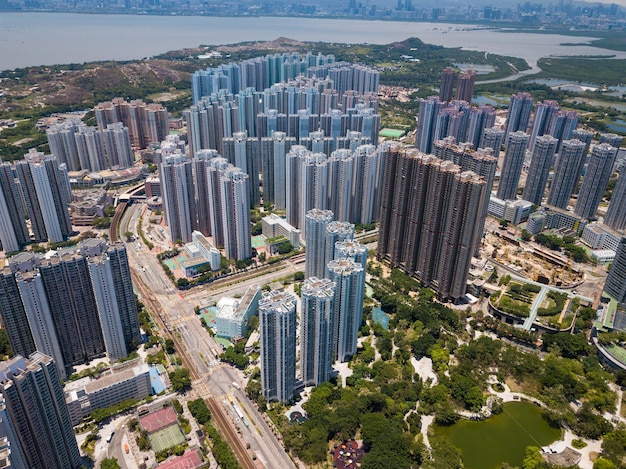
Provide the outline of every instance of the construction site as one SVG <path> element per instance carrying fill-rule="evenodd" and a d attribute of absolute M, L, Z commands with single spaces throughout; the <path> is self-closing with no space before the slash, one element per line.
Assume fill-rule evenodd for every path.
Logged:
<path fill-rule="evenodd" d="M 584 271 L 581 265 L 574 262 L 563 253 L 553 251 L 534 243 L 522 241 L 520 237 L 520 229 L 508 228 L 506 230 L 498 229 L 488 231 L 484 238 L 481 251 L 484 257 L 517 274 L 530 280 L 557 287 L 574 287 L 585 280 Z"/>

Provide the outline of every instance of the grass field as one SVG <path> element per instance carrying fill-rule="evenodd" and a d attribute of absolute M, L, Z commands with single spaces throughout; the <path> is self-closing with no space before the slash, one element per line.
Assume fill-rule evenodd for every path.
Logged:
<path fill-rule="evenodd" d="M 615 344 L 608 344 L 610 345 L 605 345 L 606 350 L 617 359 L 622 363 L 626 363 L 626 350 L 622 347 L 619 346 Z"/>
<path fill-rule="evenodd" d="M 185 438 L 178 425 L 171 425 L 148 436 L 152 447 L 155 452 L 159 452 L 177 445 L 184 442 Z"/>

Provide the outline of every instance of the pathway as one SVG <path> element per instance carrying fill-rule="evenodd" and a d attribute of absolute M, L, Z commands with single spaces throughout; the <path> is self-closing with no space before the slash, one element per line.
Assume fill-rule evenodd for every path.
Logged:
<path fill-rule="evenodd" d="M 425 382 L 430 378 L 432 382 L 432 386 L 438 385 L 438 379 L 436 374 L 434 373 L 432 365 L 432 360 L 428 357 L 422 357 L 419 361 L 413 356 L 411 356 L 411 363 L 414 368 L 416 373 L 419 375 L 423 382 Z"/>
<path fill-rule="evenodd" d="M 544 286 L 537 295 L 532 303 L 529 316 L 524 321 L 522 328 L 526 330 L 530 330 L 535 319 L 537 315 L 538 310 L 543 302 L 547 294 L 547 290 Z"/>

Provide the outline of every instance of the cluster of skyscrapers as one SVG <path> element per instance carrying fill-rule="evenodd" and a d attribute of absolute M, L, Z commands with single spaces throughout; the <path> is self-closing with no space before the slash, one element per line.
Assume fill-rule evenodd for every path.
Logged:
<path fill-rule="evenodd" d="M 246 60 L 239 63 L 231 63 L 214 68 L 209 68 L 195 72 L 192 76 L 192 97 L 195 104 L 204 97 L 223 91 L 236 94 L 248 88 L 253 88 L 258 91 L 266 89 L 277 83 L 286 83 L 302 75 L 308 78 L 314 77 L 323 78 L 328 77 L 334 84 L 334 88 L 340 95 L 349 90 L 354 90 L 361 93 L 378 89 L 379 73 L 371 68 L 349 63 L 336 63 L 333 55 L 314 55 L 310 53 L 302 55 L 295 53 L 273 54 Z"/>
<path fill-rule="evenodd" d="M 194 230 L 208 236 L 212 236 L 215 245 L 224 248 L 226 256 L 231 259 L 240 260 L 249 258 L 251 254 L 250 215 L 250 186 L 248 174 L 233 165 L 214 150 L 203 150 L 190 160 L 185 154 L 177 153 L 165 156 L 160 166 L 160 184 L 166 218 L 173 241 L 191 242 Z"/>
<path fill-rule="evenodd" d="M 368 67 L 334 62 L 334 57 L 292 54 L 277 54 L 199 71 L 192 75 L 194 106 L 184 112 L 188 131 L 189 157 L 179 148 L 162 152 L 160 182 L 166 218 L 173 240 L 190 241 L 194 229 L 214 238 L 214 244 L 225 249 L 227 257 L 240 260 L 251 256 L 249 209 L 261 202 L 270 202 L 278 209 L 287 211 L 287 221 L 297 228 L 304 227 L 304 217 L 309 208 L 333 209 L 341 220 L 357 223 L 371 223 L 377 218 L 378 190 L 382 176 L 382 150 L 376 147 L 381 117 L 376 113 L 377 105 L 378 72 Z"/>
<path fill-rule="evenodd" d="M 476 77 L 476 72 L 472 69 L 465 69 L 460 72 L 457 83 L 455 98 L 457 100 L 471 102 L 473 94 Z M 456 73 L 455 69 L 448 67 L 442 70 L 440 91 L 439 96 L 439 100 L 443 102 L 447 102 L 452 100 L 453 90 Z"/>
<path fill-rule="evenodd" d="M 479 233 L 479 225 L 484 224 L 483 215 L 484 193 L 487 189 L 485 178 L 472 171 L 465 171 L 451 161 L 438 158 L 415 149 L 393 146 L 390 150 L 385 163 L 377 257 L 419 279 L 422 284 L 434 289 L 439 299 L 446 301 L 458 301 L 466 292 L 467 277 Z"/>
<path fill-rule="evenodd" d="M 336 360 L 346 363 L 356 351 L 358 332 L 361 327 L 367 256 L 367 248 L 353 240 L 354 225 L 333 220 L 333 214 L 330 210 L 312 209 L 306 215 L 306 253 L 305 280 L 301 289 L 300 340 L 300 379 L 305 386 L 316 385 L 329 380 L 332 375 L 332 363 Z M 296 385 L 296 327 L 296 298 L 287 293 L 274 291 L 266 294 L 259 304 L 259 314 L 261 329 L 261 372 L 263 394 L 269 400 L 288 401 L 292 399 Z"/>
<path fill-rule="evenodd" d="M 494 129 L 496 114 L 495 109 L 490 105 L 472 106 L 466 100 L 442 101 L 438 96 L 433 96 L 426 99 L 420 99 L 415 145 L 421 152 L 430 153 L 434 142 L 451 136 L 458 142 L 470 142 L 475 148 L 486 147 L 495 148 L 498 143 L 502 143 L 502 137 L 500 129 Z"/>
<path fill-rule="evenodd" d="M 380 127 L 380 118 L 377 112 L 377 100 L 370 91 L 364 95 L 347 92 L 340 96 L 335 89 L 329 89 L 320 94 L 315 86 L 305 82 L 290 85 L 279 84 L 261 94 L 250 88 L 235 95 L 223 92 L 204 97 L 183 113 L 188 128 L 189 150 L 191 156 L 201 149 L 217 149 L 221 154 L 224 138 L 232 137 L 238 132 L 246 132 L 248 137 L 260 139 L 272 136 L 275 131 L 283 132 L 289 137 L 295 137 L 298 144 L 303 144 L 303 139 L 310 138 L 314 132 L 323 131 L 324 136 L 336 140 L 345 136 L 350 131 L 360 132 L 373 143 L 377 144 Z M 270 107 L 272 104 L 287 109 L 283 110 Z"/>
<path fill-rule="evenodd" d="M 24 159 L 13 164 L 0 162 L 0 241 L 5 252 L 17 251 L 30 242 L 39 242 L 43 241 L 60 242 L 72 233 L 69 209 L 71 198 L 70 182 L 65 164 L 61 164 L 52 156 L 31 149 Z"/>
<path fill-rule="evenodd" d="M 344 137 L 348 131 L 357 131 L 369 138 L 371 143 L 377 144 L 380 119 L 376 112 L 378 104 L 377 97 L 379 72 L 371 68 L 358 65 L 334 62 L 334 57 L 308 54 L 302 57 L 298 53 L 272 55 L 199 71 L 192 75 L 193 106 L 183 113 L 187 123 L 190 155 L 202 149 L 216 149 L 220 154 L 224 154 L 223 139 L 233 137 L 239 132 L 246 132 L 248 138 L 272 137 L 275 131 L 283 132 L 300 144 L 314 132 L 323 131 L 325 137 L 336 139 Z"/>
<path fill-rule="evenodd" d="M 134 165 L 134 155 L 131 145 L 129 129 L 120 122 L 108 124 L 103 131 L 89 126 L 77 120 L 54 125 L 47 129 L 46 132 L 51 153 L 62 163 L 66 164 L 68 171 L 75 171 L 84 170 L 96 172 L 106 169 L 122 169 Z"/>
<path fill-rule="evenodd" d="M 293 226 L 306 232 L 305 215 L 312 209 L 332 210 L 338 220 L 354 223 L 371 223 L 378 219 L 383 171 L 383 163 L 386 157 L 387 145 L 360 145 L 353 150 L 347 149 L 337 150 L 327 157 L 325 153 L 312 151 L 302 146 L 293 146 L 286 156 L 285 184 L 284 189 L 287 221 Z"/>
<path fill-rule="evenodd" d="M 551 101 L 540 102 L 532 115 L 533 99 L 528 93 L 519 93 L 512 96 L 505 130 L 506 134 L 505 153 L 496 197 L 504 200 L 515 199 L 520 186 L 520 179 L 524 166 L 528 167 L 522 198 L 536 205 L 542 205 L 552 168 L 554 172 L 547 197 L 546 204 L 566 210 L 574 193 L 578 191 L 574 211 L 581 219 L 590 220 L 594 219 L 613 170 L 621 138 L 612 134 L 601 134 L 598 144 L 591 146 L 593 133 L 582 129 L 576 129 L 578 118 L 576 111 L 561 111 L 557 102 Z M 610 224 L 619 217 L 618 213 L 622 204 L 618 202 L 611 210 Z M 578 185 L 582 173 L 584 176 L 579 190 Z M 527 151 L 531 155 L 528 163 Z"/>
<path fill-rule="evenodd" d="M 136 149 L 146 149 L 149 145 L 163 141 L 169 132 L 169 115 L 167 109 L 160 104 L 156 103 L 147 104 L 140 100 L 127 101 L 122 98 L 116 98 L 109 102 L 102 102 L 94 107 L 98 130 L 105 131 L 109 125 L 116 124 L 121 122 L 128 130 L 132 146 Z"/>
<path fill-rule="evenodd" d="M 0 312 L 13 352 L 26 357 L 38 350 L 53 358 L 59 370 L 59 375 L 64 379 L 68 368 L 107 354 L 112 361 L 126 357 L 140 339 L 138 318 L 126 250 L 123 243 L 108 244 L 102 239 L 87 239 L 81 243 L 80 247 L 42 256 L 26 251 L 13 256 L 0 274 Z"/>

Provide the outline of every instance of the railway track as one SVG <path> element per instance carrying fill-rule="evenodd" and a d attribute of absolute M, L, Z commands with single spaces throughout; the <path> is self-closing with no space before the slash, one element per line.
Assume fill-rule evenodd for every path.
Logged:
<path fill-rule="evenodd" d="M 165 339 L 169 338 L 173 340 L 175 350 L 177 350 L 183 366 L 189 370 L 191 381 L 201 378 L 194 364 L 184 352 L 184 345 L 172 329 L 170 333 L 170 331 L 162 318 L 163 308 L 161 303 L 147 287 L 139 275 L 131 271 L 131 276 L 134 283 L 137 286 L 141 293 L 143 303 L 151 313 L 152 318 L 158 326 L 160 333 Z"/>
<path fill-rule="evenodd" d="M 109 238 L 111 242 L 116 242 L 119 238 L 118 228 L 119 222 L 127 207 L 127 202 L 121 202 L 118 206 L 116 211 L 112 219 L 109 232 Z"/>
<path fill-rule="evenodd" d="M 224 415 L 222 408 L 216 398 L 211 396 L 206 399 L 207 404 L 215 422 L 230 446 L 233 450 L 237 459 L 243 467 L 245 469 L 257 469 L 257 467 L 252 460 L 242 442 L 233 428 L 229 423 L 227 416 Z"/>
<path fill-rule="evenodd" d="M 142 301 L 151 315 L 162 337 L 171 339 L 183 366 L 189 370 L 191 380 L 198 395 L 204 398 L 214 417 L 213 422 L 224 438 L 226 442 L 232 449 L 236 459 L 244 469 L 256 469 L 264 467 L 260 459 L 253 460 L 244 443 L 233 426 L 233 423 L 225 412 L 218 398 L 208 389 L 207 375 L 202 375 L 193 359 L 188 355 L 186 345 L 182 338 L 176 333 L 176 329 L 173 324 L 169 322 L 169 318 L 161 301 L 144 280 L 139 269 L 131 267 L 131 277 L 141 296 Z M 119 240 L 119 229 L 125 230 L 123 217 L 128 204 L 124 202 L 119 205 L 111 223 L 110 237 L 111 241 Z"/>

